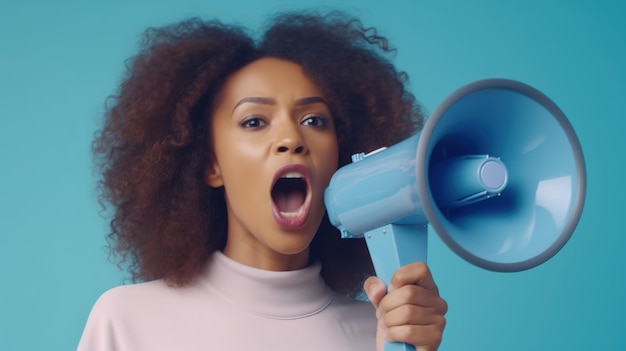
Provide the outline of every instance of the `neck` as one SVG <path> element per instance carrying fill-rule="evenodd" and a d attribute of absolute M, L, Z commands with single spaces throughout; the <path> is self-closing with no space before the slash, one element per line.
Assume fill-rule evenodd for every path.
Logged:
<path fill-rule="evenodd" d="M 236 249 L 233 245 L 229 245 L 228 241 L 223 251 L 224 255 L 235 261 L 248 266 L 264 270 L 273 271 L 291 271 L 301 269 L 309 265 L 309 249 L 307 248 L 301 252 L 293 254 L 284 254 L 270 250 L 261 250 L 257 247 L 247 249 L 242 245 L 237 245 Z"/>
<path fill-rule="evenodd" d="M 216 292 L 238 309 L 242 309 L 256 315 L 273 319 L 297 319 L 306 317 L 317 313 L 324 309 L 332 300 L 332 292 L 326 285 L 320 275 L 321 264 L 316 262 L 300 270 L 279 272 L 255 269 L 239 263 L 228 258 L 220 252 L 216 252 L 209 259 L 204 273 L 197 282 Z"/>

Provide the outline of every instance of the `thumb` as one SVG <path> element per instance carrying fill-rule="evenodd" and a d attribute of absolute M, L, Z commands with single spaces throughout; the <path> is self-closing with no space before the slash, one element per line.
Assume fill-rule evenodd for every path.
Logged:
<path fill-rule="evenodd" d="M 370 301 L 373 305 L 376 310 L 377 319 L 378 319 L 377 325 L 376 340 L 376 348 L 378 351 L 382 351 L 384 348 L 385 333 L 386 334 L 384 325 L 379 313 L 380 313 L 378 309 L 382 298 L 386 295 L 387 291 L 386 287 L 383 281 L 373 275 L 365 281 L 364 285 L 364 289 L 367 296 Z"/>
<path fill-rule="evenodd" d="M 386 287 L 383 281 L 375 276 L 371 276 L 365 281 L 364 285 L 364 289 L 367 296 L 370 301 L 374 306 L 377 309 L 382 298 L 386 295 L 387 291 Z"/>

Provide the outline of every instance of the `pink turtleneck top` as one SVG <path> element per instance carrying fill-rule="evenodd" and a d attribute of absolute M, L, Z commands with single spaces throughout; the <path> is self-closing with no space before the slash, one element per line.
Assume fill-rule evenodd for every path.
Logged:
<path fill-rule="evenodd" d="M 219 350 L 324 351 L 375 350 L 376 319 L 374 309 L 369 302 L 357 301 L 335 293 L 328 288 L 320 276 L 321 265 L 317 263 L 300 270 L 280 272 L 262 270 L 243 265 L 228 258 L 220 252 L 216 252 L 210 258 L 203 273 L 189 285 L 177 288 L 168 286 L 161 280 L 113 288 L 102 295 L 93 307 L 78 347 L 78 351 L 172 351 Z"/>

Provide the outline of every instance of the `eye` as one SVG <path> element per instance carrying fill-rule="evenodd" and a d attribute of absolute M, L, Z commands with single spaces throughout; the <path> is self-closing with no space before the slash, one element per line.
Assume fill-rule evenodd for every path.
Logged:
<path fill-rule="evenodd" d="M 240 121 L 240 126 L 247 129 L 258 129 L 263 127 L 267 125 L 268 124 L 266 121 L 259 117 L 251 117 L 244 119 L 241 123 Z"/>
<path fill-rule="evenodd" d="M 302 125 L 307 126 L 311 126 L 316 128 L 323 129 L 327 128 L 331 122 L 330 119 L 324 116 L 320 115 L 308 115 L 303 118 L 303 119 L 301 123 Z"/>

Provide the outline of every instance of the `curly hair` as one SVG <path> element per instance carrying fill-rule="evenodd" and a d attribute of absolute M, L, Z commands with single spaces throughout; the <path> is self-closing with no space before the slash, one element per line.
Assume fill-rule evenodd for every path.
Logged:
<path fill-rule="evenodd" d="M 421 128 L 423 121 L 421 110 L 406 86 L 408 81 L 406 74 L 397 71 L 388 58 L 393 51 L 386 40 L 373 28 L 366 28 L 356 19 L 339 12 L 324 13 L 283 13 L 271 20 L 260 39 L 255 40 L 244 28 L 195 18 L 161 28 L 147 29 L 138 55 L 131 59 L 117 93 L 108 99 L 104 123 L 93 144 L 96 168 L 103 174 L 99 184 L 101 202 L 112 206 L 111 231 L 108 235 L 111 252 L 117 255 L 120 263 L 127 262 L 134 281 L 163 279 L 171 285 L 180 286 L 190 282 L 212 252 L 223 249 L 226 243 L 227 219 L 223 192 L 205 185 L 203 173 L 212 156 L 212 143 L 208 129 L 213 101 L 226 79 L 237 70 L 260 57 L 275 57 L 301 64 L 306 75 L 326 93 L 337 130 L 340 166 L 349 163 L 351 154 L 392 144 L 409 136 Z M 325 217 L 311 246 L 311 255 L 322 262 L 322 275 L 332 289 L 353 296 L 360 291 L 360 282 L 373 271 L 363 240 L 343 240 Z"/>

